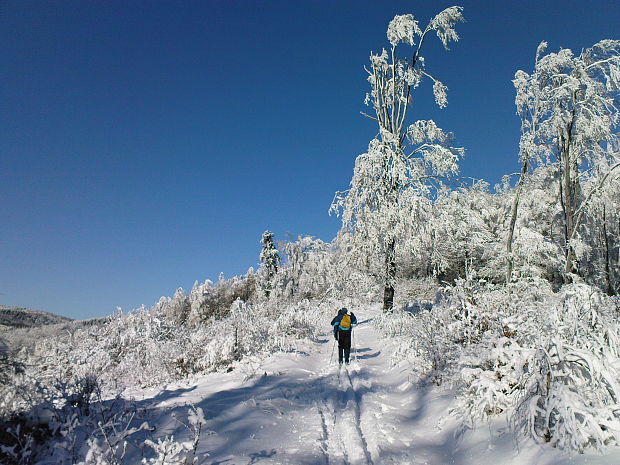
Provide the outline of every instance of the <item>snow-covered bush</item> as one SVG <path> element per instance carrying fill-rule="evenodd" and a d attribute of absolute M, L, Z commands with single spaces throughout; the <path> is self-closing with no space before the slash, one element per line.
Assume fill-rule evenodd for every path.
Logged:
<path fill-rule="evenodd" d="M 464 325 L 460 318 L 455 317 L 458 306 L 452 305 L 452 301 L 429 305 L 425 301 L 405 303 L 391 313 L 383 314 L 376 319 L 375 323 L 380 332 L 386 337 L 397 337 L 400 342 L 393 355 L 393 361 L 410 360 L 412 369 L 418 377 L 432 380 L 437 384 L 441 384 L 444 378 L 454 371 L 454 365 L 458 359 L 458 355 L 465 338 L 463 334 Z"/>
<path fill-rule="evenodd" d="M 85 392 L 92 393 L 92 388 L 97 386 L 96 380 L 91 379 L 85 384 L 79 383 L 56 386 L 56 391 L 40 392 L 44 402 L 1 422 L 2 432 L 0 436 L 0 463 L 8 465 L 23 465 L 39 463 L 52 463 L 60 465 L 80 464 L 85 465 L 133 465 L 141 459 L 143 464 L 195 464 L 196 453 L 205 421 L 202 410 L 193 406 L 189 407 L 187 422 L 176 420 L 182 427 L 180 433 L 186 440 L 178 441 L 171 435 L 159 436 L 143 417 L 144 413 L 132 402 L 119 398 L 104 400 L 100 395 L 84 397 Z M 75 402 L 79 398 L 86 402 Z"/>
<path fill-rule="evenodd" d="M 295 350 L 297 339 L 317 336 L 321 309 L 328 301 L 316 305 L 306 301 L 287 304 L 271 299 L 247 303 L 239 299 L 233 302 L 222 317 L 208 319 L 199 324 L 195 323 L 179 324 L 177 310 L 185 301 L 194 302 L 193 293 L 188 297 L 177 292 L 175 298 L 161 301 L 151 309 L 140 308 L 126 314 L 120 313 L 110 317 L 106 324 L 86 327 L 53 339 L 44 339 L 38 342 L 33 352 L 28 355 L 29 374 L 44 383 L 53 384 L 58 379 L 72 382 L 98 372 L 104 391 L 117 392 L 129 386 L 151 386 L 186 377 L 190 375 L 228 367 L 245 355 L 267 355 L 277 351 Z M 213 289 L 209 283 L 204 288 Z"/>
<path fill-rule="evenodd" d="M 530 335 L 536 349 L 529 361 L 527 373 L 523 380 L 514 420 L 515 426 L 525 432 L 559 447 L 581 451 L 588 446 L 601 449 L 610 444 L 620 444 L 620 422 L 618 418 L 620 407 L 620 328 L 618 322 L 618 300 L 614 302 L 599 291 L 583 284 L 577 284 L 564 287 L 540 324 L 541 329 Z"/>
<path fill-rule="evenodd" d="M 140 463 L 147 465 L 191 465 L 197 462 L 196 453 L 205 421 L 204 414 L 201 408 L 189 406 L 187 423 L 177 420 L 186 431 L 181 431 L 189 436 L 186 441 L 177 441 L 172 434 L 160 437 L 153 437 L 154 428 L 150 427 L 148 423 L 136 418 L 135 412 L 130 409 L 121 410 L 114 414 L 104 421 L 98 421 L 87 441 L 84 449 L 77 457 L 79 461 L 70 462 L 80 465 L 126 465 L 135 464 L 142 457 Z"/>
<path fill-rule="evenodd" d="M 4 418 L 11 414 L 14 410 L 13 406 L 16 392 L 15 393 L 14 380 L 17 375 L 22 372 L 24 368 L 22 364 L 16 361 L 5 342 L 0 338 L 0 419 Z"/>
<path fill-rule="evenodd" d="M 620 444 L 620 425 L 616 417 L 619 407 L 620 392 L 618 383 L 620 363 L 618 341 L 620 337 L 620 327 L 617 323 L 617 303 L 595 288 L 582 284 L 572 284 L 563 287 L 559 293 L 545 291 L 547 284 L 531 282 L 531 290 L 523 283 L 507 289 L 499 288 L 480 294 L 477 304 L 493 310 L 494 317 L 490 329 L 471 350 L 464 349 L 459 360 L 461 397 L 455 412 L 470 426 L 477 420 L 503 412 L 510 414 L 513 427 L 527 435 L 569 450 L 582 450 L 587 447 L 601 449 L 610 444 Z M 493 308 L 492 302 L 504 303 L 503 309 Z"/>
<path fill-rule="evenodd" d="M 611 444 L 620 444 L 620 326 L 617 321 L 620 314 L 620 300 L 607 296 L 598 289 L 583 283 L 566 284 L 558 293 L 548 281 L 541 279 L 522 280 L 508 285 L 493 285 L 474 279 L 458 280 L 455 286 L 444 289 L 430 309 L 424 302 L 409 305 L 377 319 L 377 325 L 385 335 L 398 337 L 401 343 L 395 354 L 396 360 L 407 359 L 420 378 L 449 383 L 458 389 L 459 394 L 452 412 L 461 420 L 463 428 L 472 428 L 476 423 L 500 414 L 508 415 L 514 429 L 530 437 L 570 451 L 581 451 L 590 446 L 600 450 Z"/>
<path fill-rule="evenodd" d="M 491 330 L 500 331 L 500 327 L 496 319 L 498 308 L 479 305 L 480 289 L 489 286 L 474 279 L 458 279 L 455 286 L 442 288 L 436 297 L 434 303 L 426 301 L 410 302 L 394 312 L 378 318 L 377 326 L 384 335 L 398 335 L 404 341 L 399 346 L 395 355 L 397 359 L 415 357 L 415 366 L 420 376 L 429 376 L 438 384 L 445 378 L 451 379 L 458 370 L 458 363 L 461 355 L 465 349 L 482 341 Z"/>
<path fill-rule="evenodd" d="M 2 399 L 4 411 L 9 412 L 5 438 L 1 435 L 0 444 L 12 450 L 5 463 L 29 463 L 25 458 L 29 453 L 33 457 L 46 447 L 46 441 L 53 436 L 57 449 L 70 458 L 66 463 L 77 463 L 77 457 L 86 464 L 105 463 L 123 463 L 129 439 L 145 429 L 123 415 L 127 408 L 109 408 L 102 398 L 134 386 L 150 386 L 183 378 L 193 374 L 234 367 L 245 356 L 267 356 L 275 352 L 296 350 L 299 338 L 317 337 L 322 330 L 320 326 L 325 313 L 332 310 L 335 305 L 332 301 L 279 303 L 276 298 L 261 299 L 249 304 L 238 298 L 220 318 L 213 316 L 198 324 L 185 320 L 186 324 L 179 324 L 179 316 L 188 302 L 191 307 L 195 293 L 186 296 L 179 291 L 173 299 L 164 299 L 150 310 L 143 308 L 125 314 L 119 313 L 109 318 L 108 323 L 80 328 L 53 338 L 39 340 L 27 353 L 28 372 L 11 376 L 10 395 Z M 153 439 L 148 444 L 153 450 L 146 463 L 157 463 L 164 456 L 186 460 L 195 449 L 188 448 L 186 443 L 169 437 Z M 226 300 L 239 289 L 232 286 L 232 291 L 219 290 Z M 88 454 L 80 449 L 89 437 Z M 92 379 L 92 373 L 98 373 L 98 380 Z"/>
<path fill-rule="evenodd" d="M 44 362 L 50 366 L 42 370 L 6 370 L 3 376 L 0 418 L 0 463 L 8 465 L 23 465 L 42 463 L 98 465 L 107 464 L 129 465 L 135 463 L 136 456 L 145 458 L 145 463 L 171 463 L 173 457 L 183 460 L 177 463 L 192 463 L 204 421 L 201 409 L 191 409 L 186 427 L 191 436 L 189 441 L 179 442 L 172 437 L 153 437 L 154 431 L 142 419 L 134 403 L 119 397 L 110 397 L 111 375 L 124 376 L 128 382 L 136 382 L 152 372 L 145 369 L 149 362 L 156 365 L 155 354 L 149 354 L 149 340 L 153 342 L 153 334 L 170 334 L 157 318 L 148 318 L 146 310 L 130 315 L 118 315 L 98 331 L 93 328 L 78 334 L 76 339 L 70 338 L 63 345 L 55 346 L 57 354 L 70 348 L 84 356 L 86 347 L 94 350 L 89 354 L 103 364 L 98 366 L 96 360 L 82 359 L 73 352 L 55 360 L 69 366 L 53 366 L 54 360 L 48 358 Z M 118 366 L 108 365 L 112 359 L 102 357 L 104 351 L 112 349 Z M 79 375 L 97 369 L 105 383 L 92 374 Z M 130 377 L 129 364 L 139 362 L 135 367 L 135 377 Z M 145 349 L 137 350 L 141 338 L 147 338 Z M 53 343 L 47 341 L 36 350 L 49 348 Z M 107 398 L 101 389 L 108 386 Z M 142 332 L 137 330 L 143 324 Z"/>
<path fill-rule="evenodd" d="M 90 408 L 97 402 L 101 403 L 101 394 L 98 381 L 93 375 L 70 382 L 58 380 L 52 383 L 43 383 L 27 374 L 17 373 L 9 379 L 11 390 L 6 391 L 5 405 L 9 406 L 0 419 L 0 463 L 15 464 L 35 463 L 37 458 L 50 455 L 50 451 L 46 451 L 48 441 L 54 440 L 55 448 L 75 457 L 78 445 L 83 443 L 87 435 L 78 432 L 78 427 L 95 412 Z"/>
<path fill-rule="evenodd" d="M 177 420 L 186 429 L 190 436 L 188 441 L 181 442 L 175 441 L 174 436 L 167 436 L 163 438 L 159 438 L 156 442 L 148 438 L 144 444 L 151 448 L 156 453 L 155 457 L 142 459 L 142 463 L 146 465 L 192 465 L 198 461 L 196 454 L 205 421 L 203 409 L 191 406 L 188 412 L 188 416 L 187 423 Z"/>

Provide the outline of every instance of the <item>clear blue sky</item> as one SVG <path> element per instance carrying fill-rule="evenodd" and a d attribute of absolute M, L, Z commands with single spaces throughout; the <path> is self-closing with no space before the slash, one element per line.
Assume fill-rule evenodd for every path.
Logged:
<path fill-rule="evenodd" d="M 503 174 L 516 171 L 519 124 L 514 112 L 512 78 L 517 69 L 531 70 L 537 43 L 547 39 L 550 52 L 564 46 L 578 51 L 604 38 L 620 38 L 620 3 L 616 1 L 352 1 L 114 1 L 37 1 L 5 0 L 0 2 L 0 207 L 0 303 L 31 307 L 80 319 L 111 314 L 118 305 L 127 310 L 143 304 L 149 306 L 178 287 L 190 288 L 195 280 L 216 279 L 221 271 L 228 277 L 257 266 L 261 232 L 271 228 L 279 240 L 307 233 L 331 241 L 339 227 L 339 220 L 326 213 L 335 191 L 348 187 L 355 157 L 365 149 L 377 130 L 371 121 L 359 116 L 367 86 L 364 68 L 370 52 L 387 46 L 386 25 L 395 14 L 411 13 L 424 21 L 447 6 L 462 4 L 467 22 L 457 27 L 462 39 L 444 53 L 437 40 L 429 41 L 425 54 L 428 68 L 450 87 L 448 109 L 437 110 L 428 85 L 418 89 L 414 110 L 415 118 L 433 118 L 468 150 L 461 174 L 497 182 Z"/>

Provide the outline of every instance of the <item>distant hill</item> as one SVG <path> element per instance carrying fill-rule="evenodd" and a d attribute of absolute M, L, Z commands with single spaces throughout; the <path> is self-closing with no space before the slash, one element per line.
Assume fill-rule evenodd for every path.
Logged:
<path fill-rule="evenodd" d="M 67 323 L 73 321 L 72 319 L 47 312 L 18 307 L 0 305 L 0 327 L 11 328 L 32 328 L 56 324 L 63 323 Z"/>
<path fill-rule="evenodd" d="M 37 342 L 49 337 L 65 337 L 76 330 L 92 326 L 102 325 L 109 321 L 109 317 L 95 318 L 84 320 L 75 320 L 46 312 L 17 307 L 0 305 L 0 352 L 8 350 L 15 352 L 23 348 L 28 349 L 33 348 Z"/>

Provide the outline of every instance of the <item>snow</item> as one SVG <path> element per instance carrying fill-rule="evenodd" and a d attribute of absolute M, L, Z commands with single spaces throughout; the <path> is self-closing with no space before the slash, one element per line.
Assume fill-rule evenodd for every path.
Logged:
<path fill-rule="evenodd" d="M 468 185 L 454 177 L 465 149 L 450 146 L 451 136 L 430 119 L 410 123 L 413 91 L 424 77 L 432 80 L 436 104 L 445 107 L 447 87 L 431 75 L 421 52 L 426 33 L 434 31 L 444 46 L 459 39 L 454 26 L 462 20 L 462 7 L 451 7 L 436 15 L 422 31 L 413 15 L 396 16 L 388 27 L 389 51 L 371 55 L 370 91 L 365 103 L 373 105 L 379 132 L 356 162 L 350 189 L 336 194 L 330 211 L 342 214 L 342 229 L 330 244 L 305 235 L 280 246 L 287 260 L 281 261 L 270 230 L 263 234 L 260 270 L 233 279 L 195 285 L 188 295 L 181 289 L 149 310 L 144 307 L 94 324 L 11 333 L 14 341 L 31 340 L 0 347 L 0 462 L 54 464 L 276 464 L 523 464 L 563 465 L 620 463 L 620 361 L 618 217 L 620 41 L 604 40 L 576 55 L 567 48 L 544 56 L 545 41 L 538 46 L 533 73 L 515 73 L 517 112 L 521 120 L 521 174 L 514 189 L 508 174 L 493 193 L 484 180 Z M 342 304 L 354 310 L 362 322 L 356 330 L 352 365 L 339 368 L 327 323 Z M 363 300 L 377 302 L 386 288 L 395 312 L 386 317 L 377 306 L 349 305 Z M 162 385 L 200 372 L 201 377 Z M 414 47 L 403 53 L 400 43 Z"/>
<path fill-rule="evenodd" d="M 393 355 L 399 340 L 381 340 L 373 323 L 381 310 L 377 307 L 352 309 L 360 322 L 354 333 L 352 363 L 339 368 L 333 339 L 327 328 L 330 315 L 326 315 L 326 333 L 316 340 L 300 341 L 296 353 L 278 353 L 266 359 L 248 358 L 239 362 L 233 372 L 209 374 L 189 381 L 170 384 L 162 388 L 129 393 L 137 400 L 138 407 L 157 430 L 156 437 L 170 435 L 185 441 L 186 430 L 180 422 L 188 423 L 188 405 L 201 408 L 206 419 L 197 453 L 199 464 L 309 464 L 376 465 L 385 464 L 440 465 L 448 464 L 471 465 L 513 464 L 564 465 L 620 463 L 620 452 L 616 451 L 604 456 L 585 454 L 570 457 L 546 444 L 538 444 L 529 439 L 516 440 L 503 417 L 472 430 L 462 431 L 457 420 L 447 413 L 454 402 L 454 391 L 413 377 L 407 362 L 392 364 Z"/>

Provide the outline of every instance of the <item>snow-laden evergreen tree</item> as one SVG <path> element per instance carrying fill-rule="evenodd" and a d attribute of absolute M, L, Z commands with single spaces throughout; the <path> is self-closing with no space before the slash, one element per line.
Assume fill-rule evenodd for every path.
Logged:
<path fill-rule="evenodd" d="M 620 119 L 617 105 L 620 87 L 620 41 L 604 40 L 576 55 L 569 49 L 562 49 L 557 53 L 542 55 L 548 44 L 542 41 L 537 50 L 534 72 L 530 74 L 518 70 L 513 81 L 517 92 L 515 102 L 522 121 L 522 134 L 520 144 L 520 156 L 523 164 L 519 189 L 531 165 L 550 165 L 555 168 L 557 180 L 556 186 L 563 222 L 563 244 L 565 259 L 564 267 L 565 279 L 571 273 L 577 272 L 578 251 L 581 247 L 583 219 L 589 203 L 593 197 L 600 195 L 601 189 L 620 166 L 619 152 L 615 150 Z M 516 220 L 519 190 L 513 205 L 511 232 Z M 513 237 L 509 234 L 507 248 L 509 255 L 508 274 L 511 274 L 511 244 Z"/>
<path fill-rule="evenodd" d="M 266 275 L 265 278 L 265 295 L 268 297 L 271 291 L 274 278 L 278 271 L 278 266 L 280 265 L 281 259 L 274 244 L 273 235 L 271 231 L 267 230 L 262 234 L 261 242 L 263 245 L 260 255 L 261 267 Z"/>
<path fill-rule="evenodd" d="M 390 311 L 393 305 L 397 260 L 398 234 L 402 217 L 402 208 L 405 203 L 416 204 L 415 197 L 427 197 L 438 184 L 440 176 L 456 173 L 458 168 L 457 161 L 463 154 L 463 150 L 450 145 L 451 135 L 439 128 L 433 120 L 418 120 L 407 126 L 413 91 L 426 79 L 432 80 L 436 104 L 442 109 L 447 103 L 447 87 L 427 71 L 425 59 L 421 54 L 422 47 L 428 34 L 434 31 L 446 49 L 450 41 L 457 41 L 459 37 L 453 25 L 462 20 L 462 7 L 454 6 L 441 11 L 422 29 L 412 14 L 396 16 L 388 25 L 387 36 L 391 45 L 388 53 L 385 49 L 379 54 L 371 53 L 368 72 L 371 91 L 367 94 L 365 103 L 372 106 L 375 116 L 365 115 L 378 123 L 379 134 L 370 142 L 367 152 L 357 157 L 350 190 L 336 194 L 331 211 L 342 212 L 343 228 L 354 235 L 361 249 L 370 249 L 383 258 L 384 308 Z M 413 51 L 400 53 L 400 44 L 410 45 Z"/>

